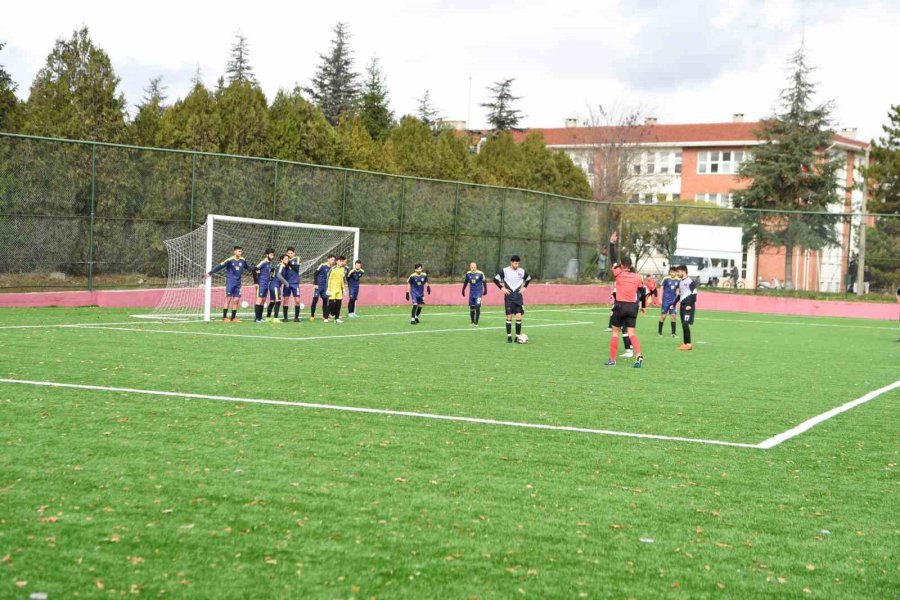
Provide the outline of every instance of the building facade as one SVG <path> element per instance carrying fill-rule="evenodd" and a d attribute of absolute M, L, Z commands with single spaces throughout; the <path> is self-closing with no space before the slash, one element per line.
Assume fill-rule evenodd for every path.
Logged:
<path fill-rule="evenodd" d="M 737 179 L 736 175 L 742 163 L 753 158 L 754 148 L 762 143 L 756 137 L 760 122 L 745 122 L 742 114 L 735 114 L 733 122 L 698 124 L 661 124 L 650 118 L 644 124 L 626 127 L 578 127 L 573 119 L 566 119 L 566 127 L 524 130 L 515 134 L 522 139 L 529 133 L 540 132 L 549 148 L 564 152 L 584 171 L 598 200 L 625 199 L 630 203 L 655 204 L 681 200 L 693 200 L 709 202 L 724 208 L 732 206 L 734 191 L 745 188 L 750 182 Z M 838 184 L 843 191 L 842 201 L 829 207 L 828 211 L 848 215 L 835 221 L 840 244 L 820 250 L 794 248 L 792 258 L 793 285 L 797 289 L 837 292 L 845 291 L 847 266 L 851 255 L 858 246 L 857 234 L 860 212 L 865 194 L 860 169 L 868 159 L 868 144 L 855 139 L 855 130 L 843 130 L 825 152 L 842 160 Z M 745 263 L 742 268 L 746 285 L 756 285 L 759 280 L 785 282 L 785 248 L 767 248 L 759 250 L 747 248 Z"/>

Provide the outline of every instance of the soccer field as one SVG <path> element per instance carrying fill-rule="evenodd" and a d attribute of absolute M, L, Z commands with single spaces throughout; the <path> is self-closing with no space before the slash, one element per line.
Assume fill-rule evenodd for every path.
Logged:
<path fill-rule="evenodd" d="M 470 328 L 466 307 L 426 306 L 419 326 L 410 326 L 408 308 L 359 308 L 363 317 L 340 324 L 164 322 L 130 317 L 129 310 L 91 309 L 0 309 L 3 366 L 0 370 L 0 598 L 118 596 L 208 598 L 550 598 L 753 597 L 892 598 L 900 587 L 898 496 L 900 346 L 896 322 L 703 312 L 697 316 L 694 352 L 675 351 L 680 340 L 657 336 L 654 311 L 638 320 L 645 367 L 633 370 L 627 358 L 607 369 L 607 307 L 529 307 L 524 321 L 529 344 L 505 344 L 504 319 L 497 308 L 484 309 L 481 328 Z"/>

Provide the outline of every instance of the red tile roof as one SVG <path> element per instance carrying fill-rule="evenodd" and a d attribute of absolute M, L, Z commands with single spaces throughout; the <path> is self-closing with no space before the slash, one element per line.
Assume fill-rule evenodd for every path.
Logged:
<path fill-rule="evenodd" d="M 760 122 L 681 124 L 657 124 L 628 127 L 621 126 L 552 128 L 538 128 L 514 131 L 513 135 L 516 141 L 522 141 L 528 134 L 536 132 L 543 134 L 545 142 L 551 146 L 587 145 L 610 143 L 670 143 L 674 145 L 681 143 L 699 143 L 708 142 L 712 145 L 719 142 L 757 141 L 756 132 L 760 126 Z M 867 143 L 834 134 L 835 141 L 861 148 L 867 147 Z"/>

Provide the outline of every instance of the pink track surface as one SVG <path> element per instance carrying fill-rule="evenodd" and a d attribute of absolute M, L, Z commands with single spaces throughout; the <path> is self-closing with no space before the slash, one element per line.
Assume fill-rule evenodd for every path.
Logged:
<path fill-rule="evenodd" d="M 698 299 L 698 309 L 710 310 L 788 315 L 844 317 L 886 320 L 898 319 L 900 307 L 890 304 L 816 300 L 718 293 L 701 290 Z M 93 305 L 110 308 L 151 308 L 156 306 L 164 293 L 161 289 L 129 290 L 16 293 L 0 294 L 0 307 L 47 307 L 52 306 L 73 307 Z M 526 301 L 530 304 L 605 304 L 609 302 L 611 288 L 607 285 L 594 285 L 534 284 L 526 290 Z M 362 285 L 360 293 L 360 306 L 405 305 L 405 285 Z M 460 295 L 461 284 L 437 284 L 432 286 L 432 295 L 426 297 L 427 304 L 467 306 L 467 299 Z M 502 305 L 502 293 L 492 285 L 484 303 L 490 306 Z M 301 292 L 304 303 L 308 304 L 312 289 L 304 285 Z M 247 286 L 245 295 L 252 300 L 251 286 Z"/>

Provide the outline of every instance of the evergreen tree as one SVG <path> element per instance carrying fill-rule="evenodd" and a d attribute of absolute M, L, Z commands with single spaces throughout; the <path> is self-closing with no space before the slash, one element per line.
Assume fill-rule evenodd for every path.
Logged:
<path fill-rule="evenodd" d="M 377 141 L 383 140 L 387 135 L 393 123 L 394 116 L 389 107 L 387 86 L 384 76 L 381 70 L 378 57 L 372 59 L 367 68 L 367 78 L 363 87 L 361 113 L 362 122 L 373 139 Z"/>
<path fill-rule="evenodd" d="M 433 106 L 431 98 L 431 90 L 426 90 L 421 98 L 417 99 L 418 107 L 416 115 L 418 119 L 428 127 L 433 133 L 437 133 L 440 129 L 440 124 L 441 118 L 439 110 Z"/>
<path fill-rule="evenodd" d="M 18 126 L 21 110 L 21 105 L 15 94 L 17 86 L 5 69 L 0 64 L 0 131 L 15 131 Z M 6 44 L 0 42 L 0 52 Z"/>
<path fill-rule="evenodd" d="M 338 134 L 340 142 L 340 166 L 363 170 L 381 172 L 395 172 L 396 170 L 391 158 L 391 153 L 383 152 L 381 147 L 372 139 L 358 115 L 348 117 L 342 117 L 338 130 Z"/>
<path fill-rule="evenodd" d="M 212 152 L 217 152 L 219 148 L 220 117 L 216 109 L 215 95 L 196 77 L 193 87 L 184 99 L 179 100 L 163 113 L 161 135 L 173 148 Z"/>
<path fill-rule="evenodd" d="M 165 93 L 166 88 L 162 84 L 162 75 L 151 78 L 141 103 L 137 106 L 138 112 L 130 127 L 129 136 L 133 144 L 149 146 L 166 146 L 165 142 L 160 139 L 160 133 L 164 108 L 164 103 L 167 97 Z"/>
<path fill-rule="evenodd" d="M 321 63 L 317 68 L 310 87 L 303 90 L 321 110 L 332 125 L 337 126 L 342 115 L 353 113 L 358 103 L 360 92 L 357 73 L 353 70 L 354 60 L 349 45 L 350 34 L 346 24 L 339 22 L 335 27 L 331 50 L 329 54 L 319 54 Z"/>
<path fill-rule="evenodd" d="M 520 110 L 511 107 L 514 102 L 521 99 L 521 97 L 512 95 L 511 88 L 515 79 L 507 79 L 497 82 L 487 89 L 493 94 L 493 101 L 479 105 L 488 109 L 487 119 L 492 129 L 497 132 L 506 131 L 517 128 L 522 117 Z"/>
<path fill-rule="evenodd" d="M 246 78 L 242 80 L 235 79 L 223 87 L 221 81 L 215 96 L 215 105 L 219 118 L 219 151 L 223 153 L 253 156 L 267 156 L 269 149 L 268 131 L 269 127 L 268 120 L 269 112 L 267 99 L 259 86 Z"/>
<path fill-rule="evenodd" d="M 443 130 L 436 139 L 436 178 L 459 181 L 473 181 L 472 155 L 469 151 L 467 138 L 451 130 Z"/>
<path fill-rule="evenodd" d="M 121 140 L 125 127 L 125 98 L 116 89 L 120 81 L 114 71 L 108 55 L 101 49 L 94 45 L 86 27 L 74 32 L 70 40 L 58 39 L 44 66 L 38 73 L 31 87 L 29 99 L 26 105 L 25 129 L 27 133 L 79 139 L 89 139 L 114 142 Z"/>
<path fill-rule="evenodd" d="M 841 160 L 825 154 L 833 139 L 830 123 L 831 102 L 813 106 L 816 85 L 810 79 L 811 71 L 803 46 L 788 61 L 793 69 L 787 88 L 781 92 L 776 114 L 762 124 L 757 136 L 762 143 L 754 149 L 753 159 L 741 164 L 738 177 L 751 182 L 747 189 L 735 191 L 735 206 L 739 208 L 825 212 L 831 204 L 840 201 L 836 175 Z M 802 213 L 796 214 L 749 214 L 749 221 L 745 227 L 748 236 L 762 247 L 785 247 L 785 285 L 791 288 L 793 253 L 795 247 L 816 250 L 838 242 L 835 219 Z"/>
<path fill-rule="evenodd" d="M 438 165 L 436 140 L 430 128 L 417 118 L 408 115 L 403 117 L 398 125 L 391 130 L 387 140 L 386 153 L 390 154 L 393 163 L 400 174 L 418 177 L 439 178 L 443 177 Z"/>
<path fill-rule="evenodd" d="M 246 37 L 240 32 L 235 34 L 236 39 L 230 50 L 230 57 L 226 67 L 226 73 L 230 84 L 235 82 L 242 83 L 247 82 L 253 85 L 257 83 L 255 76 L 249 63 L 249 46 Z"/>
<path fill-rule="evenodd" d="M 864 176 L 870 180 L 870 198 L 867 209 L 872 212 L 900 214 L 900 104 L 892 106 L 888 116 L 889 122 L 882 127 L 884 134 L 879 140 L 873 140 L 871 144 L 871 164 L 864 169 Z"/>
<path fill-rule="evenodd" d="M 302 96 L 299 88 L 295 88 L 291 93 L 279 91 L 269 111 L 269 124 L 270 154 L 275 158 L 317 164 L 332 165 L 338 162 L 340 143 L 336 132 L 325 118 L 320 109 L 309 102 Z"/>

